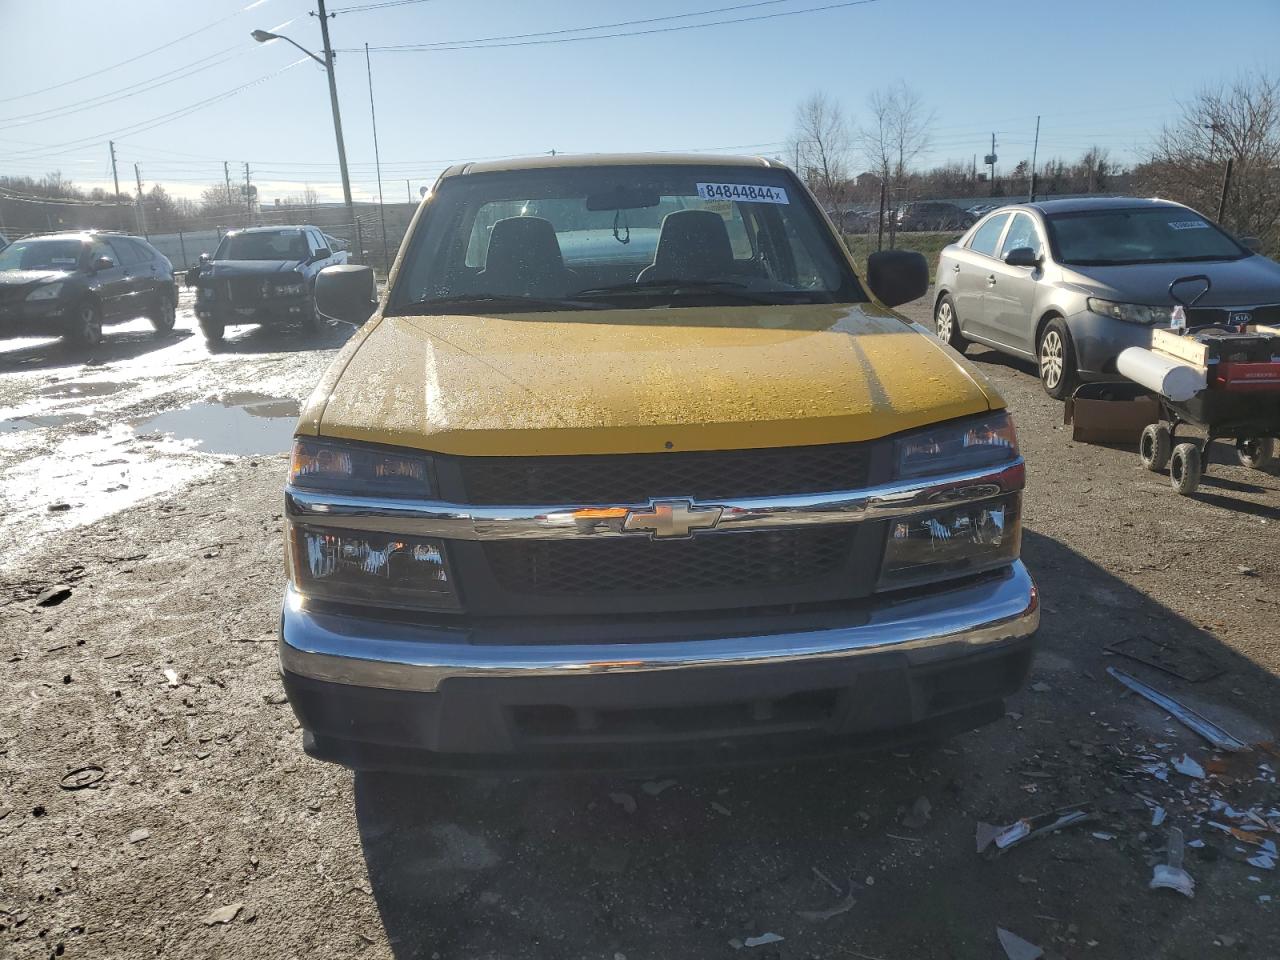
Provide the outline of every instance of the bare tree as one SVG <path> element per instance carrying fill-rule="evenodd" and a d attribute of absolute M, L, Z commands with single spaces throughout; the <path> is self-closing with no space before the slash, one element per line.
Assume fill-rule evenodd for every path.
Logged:
<path fill-rule="evenodd" d="M 844 209 L 849 195 L 849 157 L 851 142 L 849 127 L 841 107 L 824 93 L 817 92 L 797 107 L 793 133 L 788 142 L 788 154 L 798 175 L 808 183 L 824 206 L 831 211 L 838 224 L 842 221 Z"/>
<path fill-rule="evenodd" d="M 1270 252 L 1280 250 L 1280 76 L 1245 72 L 1229 85 L 1204 90 L 1182 107 L 1179 119 L 1163 128 L 1144 162 L 1134 172 L 1143 188 L 1158 195 L 1184 202 L 1213 217 L 1218 213 L 1227 161 L 1232 161 L 1232 172 L 1223 215 L 1224 225 L 1240 234 L 1260 237 Z"/>
<path fill-rule="evenodd" d="M 934 118 L 934 112 L 927 108 L 918 94 L 903 81 L 895 85 L 873 90 L 868 98 L 869 123 L 859 131 L 859 142 L 864 159 L 885 185 L 891 198 L 905 180 L 911 166 L 928 147 Z"/>

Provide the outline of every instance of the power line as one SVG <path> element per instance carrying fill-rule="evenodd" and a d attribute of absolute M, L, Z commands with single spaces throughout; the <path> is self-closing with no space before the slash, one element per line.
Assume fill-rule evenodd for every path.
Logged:
<path fill-rule="evenodd" d="M 19 95 L 0 98 L 0 102 L 7 102 L 45 93 L 88 79 L 137 61 L 151 55 L 168 49 L 172 46 L 206 31 L 270 1 L 268 0 L 253 0 L 253 2 L 226 16 L 220 18 L 158 46 L 113 64 L 35 91 L 29 91 Z"/>
<path fill-rule="evenodd" d="M 495 43 L 471 41 L 454 41 L 453 45 L 433 46 L 421 44 L 391 45 L 370 48 L 371 52 L 441 52 L 459 50 L 491 49 L 568 43 L 624 37 L 644 36 L 700 29 L 724 25 L 754 22 L 827 11 L 876 3 L 880 0 L 845 0 L 838 2 L 796 10 L 757 15 L 749 17 L 729 18 L 696 24 L 689 24 L 587 36 L 577 36 Z M 606 28 L 599 26 L 581 28 L 581 32 Z M 345 48 L 337 52 L 360 52 L 353 48 Z"/>
<path fill-rule="evenodd" d="M 333 14 L 362 12 L 403 6 L 427 2 L 432 0 L 384 0 L 384 2 L 369 3 L 331 9 L 329 13 Z"/>
<path fill-rule="evenodd" d="M 52 157 L 58 155 L 59 148 L 78 149 L 87 145 L 124 134 L 141 133 L 190 114 L 236 95 L 252 87 L 267 81 L 307 61 L 311 58 L 303 57 L 280 69 L 218 94 L 162 115 L 115 130 L 58 144 L 44 145 L 42 149 L 52 150 L 51 154 L 40 154 L 34 150 L 17 153 L 13 159 L 21 160 L 39 156 Z"/>
<path fill-rule="evenodd" d="M 547 37 L 640 25 L 704 16 L 731 11 L 796 2 L 796 0 L 756 0 L 756 2 L 732 5 L 687 13 L 624 21 L 585 27 L 569 28 L 523 34 L 497 36 L 458 41 L 442 41 L 410 45 L 416 49 L 432 49 L 463 44 L 481 43 Z M 371 50 L 383 49 L 371 46 Z"/>

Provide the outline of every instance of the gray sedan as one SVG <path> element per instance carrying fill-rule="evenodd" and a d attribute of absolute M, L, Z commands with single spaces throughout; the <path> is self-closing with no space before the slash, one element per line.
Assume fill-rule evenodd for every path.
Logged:
<path fill-rule="evenodd" d="M 1151 326 L 1169 325 L 1174 305 L 1186 305 L 1188 325 L 1234 322 L 1280 323 L 1280 264 L 1257 254 L 1192 209 L 1169 201 L 1131 198 L 1088 198 L 1040 201 L 1006 206 L 990 212 L 940 254 L 934 316 L 937 336 L 961 352 L 973 341 L 1012 355 L 1036 360 L 1045 392 L 1059 400 L 1070 395 L 1081 381 L 1122 379 L 1115 368 L 1117 355 L 1128 346 L 1150 346 Z"/>

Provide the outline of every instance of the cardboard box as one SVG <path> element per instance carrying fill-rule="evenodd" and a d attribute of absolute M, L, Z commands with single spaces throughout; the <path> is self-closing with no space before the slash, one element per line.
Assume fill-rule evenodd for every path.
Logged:
<path fill-rule="evenodd" d="M 1159 420 L 1161 409 L 1157 400 L 1140 385 L 1132 383 L 1090 383 L 1080 386 L 1064 404 L 1064 424 L 1072 426 L 1072 439 L 1080 442 L 1123 445 L 1137 449 L 1142 432 L 1146 426 Z"/>

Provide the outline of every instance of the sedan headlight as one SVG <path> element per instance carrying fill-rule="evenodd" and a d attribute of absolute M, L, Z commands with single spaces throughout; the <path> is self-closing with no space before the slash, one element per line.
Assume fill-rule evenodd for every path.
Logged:
<path fill-rule="evenodd" d="M 985 571 L 1010 564 L 1018 558 L 1020 547 L 1020 493 L 1012 493 L 999 498 L 902 519 L 891 522 L 877 589 L 886 590 L 939 581 Z"/>
<path fill-rule="evenodd" d="M 332 491 L 358 496 L 430 497 L 434 490 L 430 459 L 426 455 L 413 452 L 303 438 L 298 438 L 294 444 L 291 457 L 289 483 L 299 489 Z"/>
<path fill-rule="evenodd" d="M 26 297 L 26 301 L 42 301 L 56 299 L 60 294 L 64 284 L 60 281 L 46 284 L 37 288 Z"/>
<path fill-rule="evenodd" d="M 290 529 L 293 581 L 295 589 L 305 597 L 311 599 L 413 609 L 456 610 L 459 604 L 442 543 L 434 539 L 382 533 L 294 525 Z"/>
<path fill-rule="evenodd" d="M 1156 306 L 1115 302 L 1093 297 L 1087 299 L 1088 311 L 1131 323 L 1149 326 L 1160 324 L 1169 324 L 1172 313 L 1172 306 Z"/>
<path fill-rule="evenodd" d="M 1012 420 L 1006 412 L 1000 411 L 991 415 L 941 423 L 920 431 L 907 434 L 896 441 L 896 476 L 903 479 L 963 472 L 1010 463 L 1018 458 L 1018 443 Z"/>

